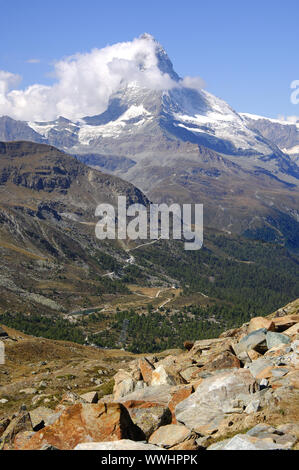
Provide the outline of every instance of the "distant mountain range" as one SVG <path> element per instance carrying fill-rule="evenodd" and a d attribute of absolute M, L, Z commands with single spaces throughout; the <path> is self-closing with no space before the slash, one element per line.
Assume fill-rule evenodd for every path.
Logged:
<path fill-rule="evenodd" d="M 295 122 L 284 120 L 266 118 L 266 117 L 245 113 L 241 113 L 242 117 L 246 120 L 250 128 L 261 133 L 264 137 L 273 142 L 284 152 L 287 153 L 298 165 L 299 159 L 299 119 Z"/>
<path fill-rule="evenodd" d="M 274 240 L 288 239 L 294 245 L 294 233 L 299 235 L 299 201 L 298 124 L 287 124 L 246 114 L 238 114 L 227 103 L 205 91 L 188 88 L 174 70 L 171 61 L 160 44 L 155 42 L 157 63 L 161 71 L 168 74 L 178 85 L 169 90 L 153 90 L 142 86 L 136 82 L 128 83 L 111 97 L 106 111 L 100 115 L 85 117 L 75 122 L 61 117 L 51 122 L 29 122 L 17 121 L 5 116 L 0 118 L 0 141 L 25 140 L 49 144 L 75 156 L 87 165 L 118 176 L 132 183 L 143 191 L 154 202 L 196 202 L 205 204 L 205 225 L 232 232 Z M 150 36 L 145 37 L 150 41 L 155 40 Z M 141 61 L 140 70 L 144 67 Z"/>

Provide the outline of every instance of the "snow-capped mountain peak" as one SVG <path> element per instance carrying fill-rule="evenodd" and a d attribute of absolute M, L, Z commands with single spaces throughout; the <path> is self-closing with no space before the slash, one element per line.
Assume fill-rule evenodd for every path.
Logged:
<path fill-rule="evenodd" d="M 179 82 L 181 79 L 178 74 L 174 70 L 173 65 L 168 55 L 163 47 L 150 33 L 145 33 L 140 36 L 141 40 L 152 42 L 154 44 L 156 59 L 157 57 L 157 65 L 160 71 L 164 74 L 168 74 L 173 81 Z"/>
<path fill-rule="evenodd" d="M 272 145 L 248 127 L 245 120 L 224 101 L 204 90 L 197 90 L 184 87 L 180 81 L 176 86 L 168 90 L 152 90 L 144 87 L 137 82 L 132 82 L 111 97 L 106 111 L 98 116 L 84 118 L 79 124 L 80 128 L 78 136 L 78 148 L 80 152 L 80 145 L 89 145 L 95 150 L 105 144 L 105 139 L 113 138 L 118 140 L 109 142 L 110 148 L 114 148 L 113 153 L 117 152 L 117 146 L 122 138 L 130 143 L 130 156 L 139 159 L 139 152 L 136 146 L 136 135 L 154 133 L 154 128 L 159 131 L 174 138 L 200 145 L 231 155 L 273 155 L 274 150 Z M 150 153 L 152 149 L 148 148 L 146 153 Z"/>

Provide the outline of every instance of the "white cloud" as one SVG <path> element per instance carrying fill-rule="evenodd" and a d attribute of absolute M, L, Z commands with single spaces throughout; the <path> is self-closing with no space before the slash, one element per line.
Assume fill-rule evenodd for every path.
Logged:
<path fill-rule="evenodd" d="M 204 88 L 205 87 L 205 83 L 203 79 L 200 77 L 194 77 L 186 76 L 181 82 L 183 86 L 189 88 L 197 90 L 200 90 Z"/>
<path fill-rule="evenodd" d="M 44 121 L 55 119 L 59 115 L 72 119 L 78 119 L 83 116 L 99 114 L 106 109 L 110 95 L 128 82 L 137 81 L 142 85 L 154 89 L 169 89 L 178 85 L 167 73 L 163 73 L 158 66 L 157 48 L 161 47 L 149 34 L 129 42 L 120 43 L 100 49 L 95 49 L 88 53 L 73 55 L 54 64 L 54 71 L 55 83 L 51 86 L 35 84 L 23 89 L 17 89 L 21 77 L 4 71 L 0 71 L 0 115 L 8 115 L 16 119 Z M 200 78 L 185 77 L 183 84 L 192 88 L 197 88 L 201 86 Z"/>
<path fill-rule="evenodd" d="M 21 79 L 20 75 L 9 73 L 11 72 L 1 71 L 0 69 L 0 98 L 5 96 L 9 91 L 20 83 Z"/>
<path fill-rule="evenodd" d="M 8 97 L 12 89 L 17 86 L 21 82 L 21 78 L 19 75 L 4 71 L 0 71 L 0 114 L 6 114 L 10 115 L 13 111 L 13 108 L 11 102 Z M 6 112 L 1 113 L 2 109 Z"/>

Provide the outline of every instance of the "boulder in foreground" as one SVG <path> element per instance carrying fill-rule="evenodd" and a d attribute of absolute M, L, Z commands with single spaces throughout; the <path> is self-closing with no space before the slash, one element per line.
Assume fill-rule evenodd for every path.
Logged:
<path fill-rule="evenodd" d="M 257 388 L 257 383 L 249 370 L 241 369 L 237 369 L 232 371 L 221 372 L 205 379 L 197 388 L 195 392 L 176 406 L 175 413 L 177 422 L 185 425 L 190 429 L 204 435 L 211 434 L 217 430 L 221 422 L 226 414 L 241 411 L 254 397 L 254 393 Z"/>
<path fill-rule="evenodd" d="M 127 410 L 123 405 L 116 403 L 83 404 L 79 403 L 67 408 L 53 425 L 45 427 L 36 433 L 26 444 L 23 448 L 25 450 L 40 450 L 44 445 L 49 445 L 62 450 L 72 450 L 80 443 L 90 441 L 99 442 L 112 441 L 124 439 L 130 439 L 138 441 L 143 439 L 143 434 L 139 428 L 133 423 Z"/>

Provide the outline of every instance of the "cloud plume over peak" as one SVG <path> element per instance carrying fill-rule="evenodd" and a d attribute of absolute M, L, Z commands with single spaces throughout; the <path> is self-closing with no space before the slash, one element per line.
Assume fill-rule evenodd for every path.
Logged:
<path fill-rule="evenodd" d="M 61 115 L 70 119 L 78 119 L 84 116 L 99 114 L 107 108 L 108 101 L 111 94 L 127 84 L 134 81 L 145 87 L 158 90 L 163 89 L 167 90 L 176 86 L 186 86 L 192 88 L 199 88 L 203 82 L 198 78 L 187 77 L 182 82 L 173 69 L 170 61 L 162 46 L 150 35 L 146 34 L 129 42 L 124 42 L 107 46 L 101 49 L 94 49 L 90 52 L 77 54 L 54 63 L 54 69 L 55 83 L 50 86 L 35 84 L 23 89 L 18 89 L 21 78 L 17 75 L 4 71 L 0 71 L 0 115 L 8 115 L 13 118 L 24 120 L 47 121 L 52 120 Z"/>

